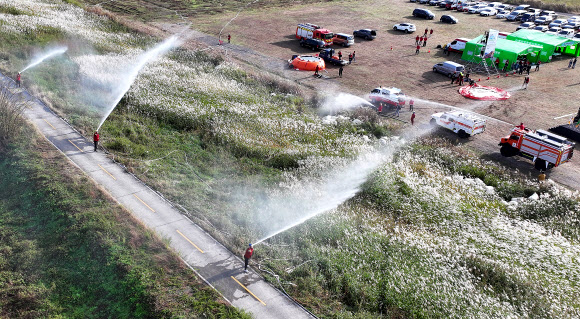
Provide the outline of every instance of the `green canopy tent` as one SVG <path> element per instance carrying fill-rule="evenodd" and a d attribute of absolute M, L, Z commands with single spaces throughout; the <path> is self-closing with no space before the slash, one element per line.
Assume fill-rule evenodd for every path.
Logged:
<path fill-rule="evenodd" d="M 508 35 L 506 39 L 510 40 L 533 45 L 537 45 L 542 47 L 542 51 L 540 54 L 540 61 L 545 62 L 549 62 L 554 54 L 555 55 L 564 54 L 572 56 L 580 56 L 580 41 L 567 38 L 556 35 L 548 34 L 533 30 L 526 29 L 522 29 Z"/>
<path fill-rule="evenodd" d="M 538 46 L 509 40 L 498 37 L 493 57 L 486 59 L 487 64 L 495 63 L 496 59 L 499 59 L 499 64 L 498 68 L 503 68 L 507 60 L 508 66 L 511 66 L 519 57 L 524 56 L 529 60 L 535 63 L 539 57 L 542 47 Z M 483 35 L 470 40 L 472 41 L 467 42 L 461 58 L 464 60 L 478 63 L 482 61 L 481 54 L 485 47 L 485 43 L 480 43 L 483 38 Z"/>

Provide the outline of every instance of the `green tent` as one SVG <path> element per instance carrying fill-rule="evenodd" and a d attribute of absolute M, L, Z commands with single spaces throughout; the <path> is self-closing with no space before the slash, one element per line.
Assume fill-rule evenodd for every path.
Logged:
<path fill-rule="evenodd" d="M 495 63 L 496 59 L 499 59 L 499 69 L 503 68 L 506 61 L 509 67 L 521 56 L 526 56 L 529 61 L 536 62 L 540 54 L 542 47 L 534 45 L 513 41 L 501 38 L 498 38 L 493 56 L 493 59 L 486 59 L 488 64 Z M 462 59 L 467 61 L 480 63 L 482 59 L 481 54 L 484 49 L 484 43 L 479 43 L 483 38 L 484 35 L 477 37 L 466 43 L 465 49 L 463 50 Z"/>
<path fill-rule="evenodd" d="M 567 38 L 556 35 L 547 34 L 534 30 L 522 29 L 508 35 L 506 39 L 528 44 L 541 46 L 542 50 L 540 54 L 540 61 L 545 62 L 549 62 L 554 54 L 555 55 L 564 54 L 572 56 L 580 56 L 580 41 Z"/>

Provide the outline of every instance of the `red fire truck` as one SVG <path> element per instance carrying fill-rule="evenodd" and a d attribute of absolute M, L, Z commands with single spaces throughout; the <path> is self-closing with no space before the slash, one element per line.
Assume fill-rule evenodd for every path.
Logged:
<path fill-rule="evenodd" d="M 546 170 L 550 168 L 555 167 L 570 160 L 573 154 L 573 150 L 575 143 L 569 141 L 564 137 L 552 133 L 544 130 L 537 130 L 533 131 L 528 129 L 524 129 L 520 127 L 515 127 L 509 136 L 503 137 L 498 145 L 501 146 L 500 152 L 503 156 L 508 157 L 519 155 L 531 160 L 534 164 L 535 168 L 539 170 Z"/>
<path fill-rule="evenodd" d="M 333 44 L 333 40 L 334 34 L 330 31 L 319 26 L 313 24 L 307 23 L 298 24 L 296 31 L 296 38 L 301 39 L 308 39 L 312 38 L 319 39 L 325 42 L 326 46 L 329 46 Z"/>

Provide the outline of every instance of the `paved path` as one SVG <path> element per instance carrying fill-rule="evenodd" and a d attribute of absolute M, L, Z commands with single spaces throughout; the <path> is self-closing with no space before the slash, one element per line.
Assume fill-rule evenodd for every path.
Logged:
<path fill-rule="evenodd" d="M 0 83 L 21 98 L 31 101 L 30 108 L 26 108 L 25 115 L 50 142 L 91 178 L 101 185 L 121 204 L 148 227 L 158 233 L 160 237 L 170 239 L 170 245 L 195 272 L 218 291 L 234 306 L 247 311 L 257 318 L 271 319 L 276 318 L 314 318 L 308 312 L 284 294 L 266 282 L 263 277 L 252 271 L 243 273 L 243 261 L 177 210 L 173 206 L 144 184 L 111 160 L 102 152 L 93 152 L 92 141 L 88 141 L 62 119 L 53 113 L 50 109 L 37 99 L 29 95 L 28 91 L 16 87 L 13 81 L 0 73 Z"/>

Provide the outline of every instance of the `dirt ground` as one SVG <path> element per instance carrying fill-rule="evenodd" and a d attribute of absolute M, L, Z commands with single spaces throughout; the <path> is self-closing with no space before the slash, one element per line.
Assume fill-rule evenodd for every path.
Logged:
<path fill-rule="evenodd" d="M 224 40 L 231 34 L 233 42 L 218 47 L 228 56 L 295 81 L 309 88 L 328 94 L 343 91 L 363 97 L 380 84 L 384 87 L 395 86 L 416 100 L 417 123 L 428 123 L 431 113 L 449 110 L 445 105 L 467 109 L 489 117 L 488 128 L 485 133 L 460 142 L 481 151 L 484 158 L 496 160 L 532 175 L 537 174 L 530 162 L 516 158 L 507 159 L 500 156 L 497 144 L 502 136 L 507 135 L 512 127 L 509 123 L 525 123 L 528 128 L 545 129 L 567 123 L 571 116 L 554 119 L 569 114 L 575 114 L 579 108 L 580 69 L 567 69 L 569 57 L 555 58 L 553 63 L 542 64 L 539 72 L 531 71 L 529 89 L 522 90 L 523 75 L 493 77 L 487 81 L 487 75 L 472 73 L 472 79 L 481 80 L 480 84 L 500 87 L 511 92 L 511 98 L 505 101 L 484 102 L 466 99 L 458 93 L 458 86 L 452 85 L 447 77 L 432 72 L 433 65 L 439 62 L 450 60 L 465 64 L 456 52 L 447 57 L 436 45 L 443 45 L 458 37 L 473 38 L 492 28 L 505 32 L 513 32 L 520 23 L 499 19 L 452 11 L 402 0 L 369 0 L 359 1 L 325 2 L 316 4 L 294 4 L 288 7 L 255 8 L 250 5 L 239 11 L 210 15 L 190 16 L 191 28 L 201 32 L 191 31 L 191 41 L 216 48 L 218 35 Z M 378 37 L 372 41 L 357 38 L 351 48 L 333 47 L 345 56 L 356 50 L 356 62 L 345 67 L 343 78 L 338 78 L 338 68 L 329 65 L 323 79 L 316 79 L 308 72 L 289 70 L 285 61 L 295 54 L 313 54 L 310 50 L 301 48 L 295 36 L 296 25 L 302 22 L 316 23 L 335 32 L 352 33 L 354 29 L 368 28 L 377 29 Z M 551 170 L 548 177 L 575 189 L 580 189 L 580 160 L 575 158 L 572 162 Z M 415 35 L 422 34 L 425 27 L 435 31 L 419 55 L 415 55 Z M 415 7 L 429 8 L 435 15 L 435 20 L 425 20 L 412 17 L 411 13 Z M 417 26 L 418 32 L 408 34 L 392 30 L 393 24 L 402 22 L 411 22 Z M 174 29 L 176 21 L 159 20 L 147 23 L 170 33 Z M 460 20 L 456 25 L 440 23 L 438 18 L 443 14 L 452 14 Z M 400 118 L 407 122 L 411 112 L 403 111 Z M 455 139 L 454 134 L 448 133 L 450 139 Z"/>

